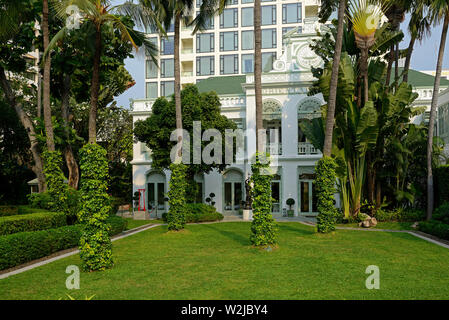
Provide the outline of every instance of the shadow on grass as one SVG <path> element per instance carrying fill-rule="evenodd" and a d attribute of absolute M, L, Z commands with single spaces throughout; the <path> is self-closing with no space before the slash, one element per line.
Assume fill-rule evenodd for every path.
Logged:
<path fill-rule="evenodd" d="M 224 236 L 241 244 L 247 246 L 251 245 L 249 238 L 249 234 L 248 232 L 248 237 L 244 237 L 244 236 L 235 232 L 233 232 L 221 229 L 212 224 L 204 224 L 203 227 L 210 229 Z"/>
<path fill-rule="evenodd" d="M 294 227 L 290 225 L 281 223 L 278 223 L 279 229 L 281 231 L 283 230 L 291 232 L 298 234 L 307 235 L 311 235 L 315 234 L 315 231 L 313 227 L 312 226 L 303 228 L 298 225 L 298 227 Z"/>

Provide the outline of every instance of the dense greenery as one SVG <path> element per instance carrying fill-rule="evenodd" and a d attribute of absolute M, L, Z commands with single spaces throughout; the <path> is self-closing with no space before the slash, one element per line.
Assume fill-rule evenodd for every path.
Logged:
<path fill-rule="evenodd" d="M 4 235 L 27 231 L 45 230 L 46 229 L 55 228 L 63 226 L 67 224 L 67 220 L 65 214 L 56 212 L 41 212 L 37 213 L 33 213 L 29 214 L 8 216 L 0 217 L 0 235 Z"/>
<path fill-rule="evenodd" d="M 336 170 L 336 163 L 331 157 L 322 157 L 317 163 L 315 169 L 316 175 L 315 184 L 315 188 L 317 195 L 317 208 L 319 212 L 317 219 L 317 231 L 323 233 L 327 233 L 335 230 L 337 211 L 334 204 L 335 200 L 334 199 L 336 175 L 335 168 Z"/>
<path fill-rule="evenodd" d="M 449 202 L 445 202 L 435 209 L 432 218 L 433 219 L 429 221 L 419 222 L 419 230 L 429 234 L 434 235 L 442 239 L 449 240 Z"/>
<path fill-rule="evenodd" d="M 3 216 L 9 216 L 16 215 L 20 212 L 19 211 L 17 206 L 12 206 L 7 205 L 3 206 L 0 206 L 0 217 Z"/>
<path fill-rule="evenodd" d="M 437 167 L 434 172 L 436 179 L 436 203 L 438 204 L 442 204 L 446 202 L 449 202 L 449 165 L 444 165 Z"/>
<path fill-rule="evenodd" d="M 169 183 L 169 193 L 168 191 L 169 205 L 170 207 L 167 215 L 168 229 L 176 231 L 183 229 L 186 222 L 186 214 L 185 210 L 186 198 L 186 193 L 187 183 L 186 176 L 187 166 L 182 163 L 174 163 L 170 165 L 171 175 Z"/>
<path fill-rule="evenodd" d="M 44 163 L 44 172 L 46 180 L 47 186 L 47 191 L 49 196 L 50 202 L 48 203 L 49 207 L 55 211 L 66 212 L 68 211 L 68 206 L 67 202 L 68 196 L 68 185 L 64 182 L 65 178 L 63 173 L 61 169 L 62 161 L 62 154 L 58 151 L 46 151 L 43 153 Z"/>
<path fill-rule="evenodd" d="M 184 206 L 185 212 L 185 217 L 186 223 L 196 223 L 200 222 L 219 221 L 224 218 L 222 214 L 216 211 L 216 208 L 210 205 L 199 203 L 189 203 Z M 162 219 L 167 223 L 167 213 L 162 213 Z"/>
<path fill-rule="evenodd" d="M 216 129 L 221 134 L 220 138 L 224 138 L 226 129 L 236 129 L 236 124 L 221 114 L 219 97 L 215 92 L 203 93 L 200 94 L 196 86 L 192 85 L 187 85 L 181 92 L 183 128 L 190 134 L 190 144 L 189 149 L 190 159 L 185 159 L 184 163 L 189 163 L 187 170 L 188 188 L 187 198 L 188 202 L 195 202 L 197 190 L 190 190 L 197 185 L 193 181 L 195 174 L 205 174 L 210 172 L 214 169 L 223 170 L 227 167 L 226 163 L 225 154 L 226 144 L 221 142 L 218 148 L 222 148 L 222 156 L 217 158 L 217 161 L 209 164 L 202 160 L 199 164 L 193 162 L 194 150 L 194 145 L 193 140 L 196 134 L 201 142 L 201 152 L 205 151 L 205 147 L 211 142 L 200 139 L 204 132 L 209 129 Z M 160 169 L 168 169 L 171 163 L 170 151 L 176 145 L 176 141 L 170 141 L 171 132 L 176 129 L 175 112 L 175 103 L 173 97 L 168 101 L 165 97 L 161 97 L 156 100 L 152 106 L 152 113 L 147 119 L 135 122 L 134 133 L 138 140 L 146 144 L 151 151 L 152 167 Z M 193 122 L 198 120 L 201 124 L 201 132 L 194 132 Z M 235 147 L 230 154 L 235 155 Z M 215 154 L 209 149 L 209 154 Z M 185 138 L 184 142 L 186 147 L 187 142 Z M 218 142 L 212 138 L 213 142 Z"/>
<path fill-rule="evenodd" d="M 0 270 L 12 267 L 37 259 L 44 257 L 61 250 L 73 248 L 79 244 L 82 233 L 82 225 L 76 225 L 59 227 L 59 228 L 28 232 L 21 232 L 4 236 L 0 236 Z M 107 218 L 107 223 L 111 226 L 109 233 L 112 236 L 120 233 L 126 230 L 127 220 L 116 216 Z"/>
<path fill-rule="evenodd" d="M 110 200 L 107 193 L 108 167 L 106 156 L 106 151 L 97 144 L 88 144 L 80 150 L 81 187 L 82 195 L 81 197 L 82 205 L 78 215 L 79 220 L 83 225 L 83 233 L 80 240 L 80 255 L 83 261 L 83 268 L 88 271 L 103 270 L 109 268 L 113 265 L 111 242 L 108 233 L 109 227 L 105 221 L 109 215 L 110 211 Z"/>
<path fill-rule="evenodd" d="M 271 216 L 271 211 L 273 200 L 271 193 L 271 185 L 272 175 L 269 174 L 269 162 L 265 155 L 257 154 L 256 153 L 254 161 L 251 166 L 252 172 L 250 180 L 252 186 L 251 191 L 253 220 L 251 224 L 251 230 L 250 241 L 254 246 L 268 247 L 277 243 L 277 227 L 272 215 Z"/>

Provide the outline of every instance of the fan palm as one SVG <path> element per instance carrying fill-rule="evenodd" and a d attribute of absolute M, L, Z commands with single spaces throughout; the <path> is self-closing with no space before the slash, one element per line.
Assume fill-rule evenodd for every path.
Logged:
<path fill-rule="evenodd" d="M 106 30 L 112 30 L 121 34 L 122 41 L 130 43 L 137 51 L 140 46 L 144 46 L 152 59 L 156 61 L 157 53 L 157 47 L 147 39 L 144 33 L 138 31 L 123 22 L 120 15 L 114 13 L 118 9 L 115 7 L 110 7 L 110 2 L 106 0 L 63 0 L 54 2 L 55 9 L 58 16 L 64 19 L 67 17 L 67 11 L 70 6 L 75 6 L 79 9 L 81 17 L 80 23 L 90 23 L 94 26 L 95 33 L 93 62 L 90 98 L 89 125 L 89 143 L 96 143 L 96 120 L 98 104 L 100 83 L 99 79 L 100 75 L 100 67 L 102 48 L 102 33 Z M 45 58 L 51 49 L 57 45 L 58 41 L 62 40 L 69 31 L 68 26 L 64 26 L 52 39 L 47 50 L 44 54 Z M 106 25 L 110 25 L 113 28 L 102 28 Z M 152 15 L 146 15 L 148 20 L 152 18 Z"/>

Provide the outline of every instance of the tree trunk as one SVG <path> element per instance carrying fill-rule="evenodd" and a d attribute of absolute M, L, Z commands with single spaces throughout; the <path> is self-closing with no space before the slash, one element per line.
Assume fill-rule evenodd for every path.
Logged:
<path fill-rule="evenodd" d="M 96 144 L 96 122 L 98 102 L 99 88 L 100 87 L 99 80 L 100 71 L 101 53 L 102 48 L 101 37 L 101 25 L 96 26 L 95 43 L 95 49 L 92 75 L 91 90 L 90 105 L 91 103 L 89 114 L 89 143 Z"/>
<path fill-rule="evenodd" d="M 440 45 L 437 62 L 435 79 L 432 98 L 428 132 L 427 151 L 427 220 L 431 220 L 434 204 L 434 188 L 433 184 L 432 161 L 433 142 L 434 126 L 438 101 L 440 82 L 443 60 L 445 48 L 448 29 L 449 21 L 449 11 L 447 11 L 444 20 L 440 43 Z"/>
<path fill-rule="evenodd" d="M 385 84 L 387 94 L 388 92 L 391 80 L 391 73 L 393 64 L 394 56 L 394 46 L 392 45 L 390 49 L 390 52 L 388 57 L 388 61 L 386 75 L 386 79 Z"/>
<path fill-rule="evenodd" d="M 178 131 L 178 146 L 181 146 L 182 140 L 182 115 L 181 96 L 181 92 L 180 61 L 180 57 L 179 53 L 180 49 L 180 24 L 181 20 L 180 18 L 180 14 L 176 14 L 174 24 L 174 77 L 175 75 L 174 88 L 175 105 L 176 113 L 176 128 Z M 182 148 L 179 148 L 177 155 L 180 159 L 182 156 Z"/>
<path fill-rule="evenodd" d="M 43 84 L 43 108 L 44 120 L 46 135 L 46 141 L 48 151 L 55 151 L 54 136 L 52 122 L 51 110 L 50 99 L 50 79 L 51 59 L 49 53 L 46 58 L 44 63 Z M 42 33 L 43 31 L 43 47 L 44 53 L 48 47 L 49 43 L 49 31 L 48 14 L 49 16 L 48 0 L 43 0 Z"/>
<path fill-rule="evenodd" d="M 19 119 L 27 132 L 30 143 L 30 150 L 33 156 L 34 164 L 32 167 L 33 172 L 36 174 L 38 181 L 38 187 L 40 193 L 46 190 L 45 179 L 43 172 L 43 163 L 39 148 L 38 142 L 36 137 L 36 133 L 32 122 L 30 118 L 23 109 L 21 104 L 17 102 L 13 92 L 5 74 L 5 70 L 0 65 L 0 84 L 3 90 L 7 100 L 11 107 L 15 109 Z"/>
<path fill-rule="evenodd" d="M 397 42 L 395 52 L 395 81 L 399 81 L 398 80 L 399 76 L 399 45 Z M 398 83 L 396 82 L 395 87 L 395 91 L 397 91 L 398 85 Z"/>
<path fill-rule="evenodd" d="M 78 190 L 79 176 L 79 168 L 74 156 L 72 147 L 68 141 L 64 150 L 64 155 L 66 163 L 68 170 L 68 185 L 73 188 Z M 64 122 L 65 132 L 67 140 L 69 139 L 69 102 L 70 96 L 71 80 L 70 75 L 64 73 L 63 84 L 62 100 L 61 109 L 62 117 Z"/>
<path fill-rule="evenodd" d="M 416 36 L 414 35 L 413 34 L 410 40 L 407 52 L 404 68 L 403 82 L 408 82 L 408 72 L 410 68 L 411 59 L 414 46 L 416 40 Z"/>
<path fill-rule="evenodd" d="M 261 83 L 262 67 L 261 38 L 261 0 L 254 0 L 254 37 L 255 41 L 254 54 L 254 79 L 255 93 L 256 115 L 256 142 L 257 152 L 264 152 L 265 147 L 264 143 L 263 134 L 263 119 L 262 96 L 262 87 Z"/>
<path fill-rule="evenodd" d="M 332 140 L 335 117 L 336 101 L 338 80 L 339 66 L 341 57 L 342 41 L 343 35 L 344 19 L 346 7 L 346 0 L 340 0 L 339 5 L 338 16 L 338 20 L 337 35 L 334 54 L 333 61 L 331 77 L 330 86 L 329 98 L 326 118 L 325 131 L 325 136 L 323 150 L 323 156 L 331 156 Z"/>

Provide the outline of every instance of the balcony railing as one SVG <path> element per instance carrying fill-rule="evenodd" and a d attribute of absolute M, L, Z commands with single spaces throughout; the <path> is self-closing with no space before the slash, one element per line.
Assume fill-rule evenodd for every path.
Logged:
<path fill-rule="evenodd" d="M 193 48 L 186 48 L 181 50 L 181 54 L 193 54 Z"/>
<path fill-rule="evenodd" d="M 185 77 L 189 77 L 193 76 L 193 71 L 183 71 L 182 73 L 181 71 L 181 76 Z"/>
<path fill-rule="evenodd" d="M 282 153 L 282 146 L 279 142 L 279 144 L 267 144 L 266 147 L 266 152 L 270 154 L 271 155 L 281 155 Z"/>
<path fill-rule="evenodd" d="M 298 145 L 298 154 L 301 155 L 308 155 L 321 154 L 321 152 L 317 149 L 310 143 L 304 142 L 299 142 Z"/>

